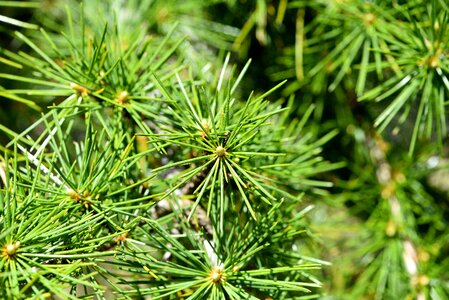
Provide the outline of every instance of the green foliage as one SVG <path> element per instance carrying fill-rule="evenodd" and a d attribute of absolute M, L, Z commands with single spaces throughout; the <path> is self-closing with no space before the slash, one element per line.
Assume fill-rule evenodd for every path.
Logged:
<path fill-rule="evenodd" d="M 230 224 L 230 230 L 225 236 L 223 231 L 218 229 L 213 233 L 214 238 L 212 242 L 208 240 L 208 236 L 192 230 L 190 224 L 182 224 L 183 220 L 179 220 L 183 233 L 177 236 L 170 235 L 156 221 L 148 220 L 148 228 L 139 228 L 139 234 L 150 238 L 145 246 L 165 252 L 164 257 L 173 257 L 173 259 L 155 260 L 154 256 L 143 249 L 139 250 L 124 248 L 121 254 L 123 261 L 123 267 L 142 274 L 148 273 L 152 278 L 147 287 L 138 288 L 141 280 L 128 282 L 137 289 L 125 291 L 125 295 L 132 297 L 146 295 L 152 295 L 154 299 L 164 298 L 171 299 L 176 295 L 193 299 L 222 299 L 226 297 L 234 299 L 258 299 L 263 295 L 284 299 L 287 292 L 299 294 L 309 292 L 311 287 L 320 287 L 319 283 L 316 279 L 312 282 L 299 282 L 304 279 L 309 280 L 306 271 L 320 267 L 319 263 L 308 262 L 306 258 L 298 257 L 296 265 L 286 266 L 279 266 L 279 261 L 271 260 L 272 267 L 268 264 L 262 264 L 267 248 L 278 239 L 285 236 L 285 231 L 291 231 L 286 235 L 291 238 L 301 233 L 279 225 L 274 215 L 282 205 L 275 205 L 259 223 L 247 222 L 240 231 L 237 224 Z M 302 213 L 296 219 L 300 220 Z"/>
<path fill-rule="evenodd" d="M 443 1 L 364 1 L 360 0 L 304 1 L 159 1 L 85 1 L 62 0 L 37 2 L 0 1 L 0 7 L 12 7 L 0 16 L 1 28 L 8 37 L 0 48 L 0 94 L 2 101 L 0 176 L 0 299 L 423 299 L 445 299 L 449 297 L 448 224 L 447 138 L 446 109 L 448 90 L 448 5 Z M 16 121 L 13 112 L 25 112 Z"/>

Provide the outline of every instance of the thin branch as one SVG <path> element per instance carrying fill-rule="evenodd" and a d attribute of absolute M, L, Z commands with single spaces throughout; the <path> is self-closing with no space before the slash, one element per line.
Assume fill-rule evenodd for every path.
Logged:
<path fill-rule="evenodd" d="M 379 137 L 374 138 L 370 137 L 368 139 L 368 146 L 370 151 L 370 155 L 373 161 L 377 165 L 376 178 L 383 189 L 388 188 L 392 180 L 394 180 L 392 174 L 392 168 L 387 160 L 385 150 L 385 142 Z M 419 291 L 418 287 L 419 279 L 418 268 L 419 270 L 417 250 L 416 247 L 410 238 L 406 236 L 402 236 L 403 250 L 403 259 L 406 270 L 410 278 L 410 283 L 414 290 L 418 290 L 417 298 L 415 299 L 424 300 L 427 298 L 426 297 L 423 291 Z M 393 220 L 399 220 L 402 218 L 401 213 L 401 205 L 394 191 L 390 193 L 383 193 L 383 195 L 389 203 L 391 215 Z"/>

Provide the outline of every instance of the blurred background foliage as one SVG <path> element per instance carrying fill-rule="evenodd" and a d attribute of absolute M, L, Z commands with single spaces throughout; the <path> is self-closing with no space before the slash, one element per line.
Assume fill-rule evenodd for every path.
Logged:
<path fill-rule="evenodd" d="M 449 299 L 449 229 L 449 181 L 446 115 L 449 92 L 449 5 L 444 1 L 329 0 L 307 1 L 221 0 L 202 1 L 198 0 L 86 1 L 81 7 L 76 0 L 46 0 L 15 7 L 7 1 L 0 1 L 1 16 L 17 19 L 0 22 L 2 74 L 22 73 L 4 52 L 30 53 L 29 45 L 14 34 L 15 29 L 23 32 L 51 57 L 51 46 L 40 31 L 29 27 L 43 27 L 62 55 L 69 55 L 78 45 L 68 46 L 63 35 L 75 37 L 85 33 L 85 43 L 92 41 L 91 36 L 101 36 L 105 22 L 116 35 L 108 49 L 113 55 L 114 46 L 129 47 L 137 40 L 153 39 L 174 46 L 181 37 L 185 41 L 175 48 L 173 55 L 178 57 L 206 82 L 216 84 L 216 79 L 207 74 L 215 74 L 227 53 L 231 52 L 231 60 L 241 70 L 250 58 L 251 65 L 237 93 L 245 95 L 254 90 L 257 94 L 286 79 L 287 83 L 268 97 L 272 102 L 289 108 L 280 122 L 300 127 L 308 134 L 293 142 L 290 151 L 308 151 L 299 146 L 303 138 L 315 141 L 322 149 L 321 156 L 326 160 L 338 164 L 312 179 L 333 182 L 332 187 L 320 187 L 317 192 L 304 195 L 302 204 L 312 204 L 316 207 L 307 215 L 308 241 L 297 246 L 304 253 L 329 262 L 317 276 L 322 283 L 321 299 Z M 15 100 L 10 96 L 1 98 L 0 120 L 3 127 L 20 132 L 38 119 L 47 106 L 59 101 L 58 97 L 35 97 L 31 106 Z M 23 89 L 25 84 L 3 77 L 0 81 L 0 96 L 4 89 Z M 301 191 L 308 184 L 301 184 L 301 178 L 280 178 Z M 306 113 L 311 117 L 303 124 L 298 123 Z M 9 139 L 2 134 L 0 143 L 5 146 Z M 286 237 L 289 248 L 297 243 Z M 174 65 L 178 61 L 167 57 Z"/>

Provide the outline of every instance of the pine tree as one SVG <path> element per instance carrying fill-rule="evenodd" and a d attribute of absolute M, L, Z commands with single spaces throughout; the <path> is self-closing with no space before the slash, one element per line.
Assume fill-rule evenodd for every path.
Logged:
<path fill-rule="evenodd" d="M 276 1 L 196 0 L 90 1 L 59 0 L 36 2 L 0 1 L 1 53 L 0 94 L 2 101 L 0 179 L 0 299 L 449 299 L 448 212 L 446 100 L 448 94 L 449 6 L 445 1 L 283 0 Z"/>

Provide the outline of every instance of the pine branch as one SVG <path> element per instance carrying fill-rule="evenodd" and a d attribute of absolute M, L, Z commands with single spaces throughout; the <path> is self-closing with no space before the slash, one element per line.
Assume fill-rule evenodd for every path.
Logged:
<path fill-rule="evenodd" d="M 385 150 L 386 144 L 380 137 L 376 138 L 369 138 L 367 141 L 371 157 L 377 167 L 376 174 L 377 179 L 382 189 L 382 196 L 388 201 L 390 208 L 391 218 L 385 230 L 387 235 L 391 236 L 395 235 L 397 229 L 403 221 L 403 214 L 401 211 L 401 205 L 396 195 L 392 182 L 396 180 L 392 173 L 392 168 L 386 158 Z M 420 268 L 417 254 L 418 252 L 412 240 L 412 237 L 403 234 L 401 235 L 402 245 L 402 254 L 404 265 L 410 279 L 410 285 L 413 291 L 417 291 L 417 299 L 426 299 L 424 292 L 420 290 L 420 285 L 422 285 L 424 281 L 429 279 L 425 275 L 421 275 L 417 272 Z M 399 180 L 406 180 L 406 178 L 402 178 Z"/>

